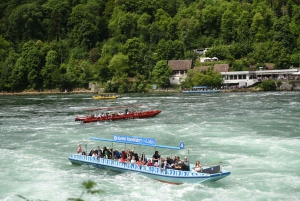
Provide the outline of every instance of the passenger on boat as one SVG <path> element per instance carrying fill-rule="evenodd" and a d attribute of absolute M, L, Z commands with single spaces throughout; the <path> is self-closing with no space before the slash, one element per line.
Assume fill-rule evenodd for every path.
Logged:
<path fill-rule="evenodd" d="M 161 156 L 159 163 L 161 168 L 163 168 L 165 159 Z"/>
<path fill-rule="evenodd" d="M 121 155 L 120 162 L 121 162 L 125 163 L 127 160 L 127 154 L 124 149 L 123 149 L 121 153 Z"/>
<path fill-rule="evenodd" d="M 138 166 L 144 165 L 142 163 L 142 159 L 140 157 L 136 163 Z"/>
<path fill-rule="evenodd" d="M 194 170 L 197 172 L 201 172 L 202 170 L 202 164 L 201 166 L 200 161 L 197 161 L 195 165 Z"/>
<path fill-rule="evenodd" d="M 189 169 L 190 171 L 189 164 L 187 157 L 184 157 L 184 160 L 182 164 L 182 170 L 189 171 Z"/>
<path fill-rule="evenodd" d="M 155 164 L 155 162 L 159 163 L 160 157 L 159 153 L 157 152 L 159 151 L 155 151 L 155 152 L 152 158 L 152 163 Z"/>
<path fill-rule="evenodd" d="M 152 166 L 152 162 L 149 158 L 148 161 L 146 165 L 148 166 Z"/>
<path fill-rule="evenodd" d="M 170 168 L 170 164 L 166 162 L 168 161 L 166 159 L 163 163 L 163 165 L 162 169 L 169 169 Z"/>
<path fill-rule="evenodd" d="M 131 164 L 135 164 L 136 163 L 135 156 L 132 156 L 131 161 L 130 160 Z"/>
<path fill-rule="evenodd" d="M 105 158 L 110 159 L 112 158 L 112 154 L 111 149 L 110 150 L 107 146 L 107 148 L 104 154 L 105 154 Z"/>
<path fill-rule="evenodd" d="M 142 160 L 142 164 L 145 165 L 147 162 L 147 158 L 146 158 L 144 153 L 142 153 L 141 160 Z"/>
<path fill-rule="evenodd" d="M 133 146 L 131 152 L 128 148 L 127 153 L 127 161 L 130 162 L 130 161 L 133 155 L 134 157 L 135 153 L 134 155 L 135 147 L 136 146 Z"/>
<path fill-rule="evenodd" d="M 83 150 L 82 155 L 86 155 L 86 152 L 84 151 Z"/>
<path fill-rule="evenodd" d="M 155 162 L 154 165 L 154 167 L 159 167 L 159 166 L 158 162 Z"/>
<path fill-rule="evenodd" d="M 128 149 L 126 153 L 127 162 L 130 162 L 131 158 L 131 151 Z"/>
<path fill-rule="evenodd" d="M 105 157 L 105 152 L 107 151 L 107 147 L 105 146 L 104 145 L 102 152 L 103 157 Z"/>
<path fill-rule="evenodd" d="M 139 157 L 137 153 L 134 153 L 133 156 L 134 156 L 136 161 L 140 160 L 139 159 Z"/>
<path fill-rule="evenodd" d="M 89 156 L 92 156 L 94 152 L 93 148 L 89 153 Z"/>
<path fill-rule="evenodd" d="M 81 144 L 78 144 L 78 149 L 77 153 L 81 153 L 82 151 L 82 149 Z"/>
<path fill-rule="evenodd" d="M 96 154 L 97 152 L 98 158 L 103 158 L 103 154 L 101 148 L 100 150 L 100 146 L 97 146 L 97 149 L 95 150 Z"/>
<path fill-rule="evenodd" d="M 174 163 L 174 160 L 172 159 L 168 156 L 167 159 L 167 163 L 171 164 L 170 165 Z"/>
<path fill-rule="evenodd" d="M 117 148 L 113 153 L 114 159 L 120 159 L 121 158 L 121 154 L 118 150 Z"/>
<path fill-rule="evenodd" d="M 177 156 L 176 159 L 175 164 L 174 162 L 175 168 L 176 169 L 181 170 L 184 164 L 183 165 L 183 160 L 182 162 L 179 156 Z"/>
<path fill-rule="evenodd" d="M 171 163 L 171 168 L 175 168 L 178 164 L 179 160 L 178 162 L 178 156 L 174 156 L 173 163 Z"/>
<path fill-rule="evenodd" d="M 98 156 L 97 152 L 94 151 L 92 155 L 93 158 L 98 158 Z"/>

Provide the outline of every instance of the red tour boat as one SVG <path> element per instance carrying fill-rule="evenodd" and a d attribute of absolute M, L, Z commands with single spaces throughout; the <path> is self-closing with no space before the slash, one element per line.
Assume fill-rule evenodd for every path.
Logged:
<path fill-rule="evenodd" d="M 77 116 L 74 121 L 79 121 L 83 123 L 88 123 L 101 121 L 118 120 L 126 119 L 145 118 L 153 117 L 155 116 L 162 112 L 161 110 L 146 110 L 148 111 L 134 110 L 131 111 L 127 108 L 139 107 L 142 105 L 132 105 L 128 106 L 123 106 L 107 107 L 97 108 L 87 109 L 87 111 L 92 112 L 104 110 L 106 110 L 105 112 L 99 112 L 98 114 L 92 113 L 87 116 Z M 112 110 L 116 111 L 118 109 L 125 109 L 125 111 L 123 112 L 108 112 L 107 110 Z"/>

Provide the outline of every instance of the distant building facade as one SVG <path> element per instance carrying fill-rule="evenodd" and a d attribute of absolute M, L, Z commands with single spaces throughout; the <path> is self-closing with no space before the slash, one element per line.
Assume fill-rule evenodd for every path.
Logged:
<path fill-rule="evenodd" d="M 215 64 L 212 66 L 193 66 L 192 60 L 169 60 L 168 63 L 169 67 L 173 70 L 171 76 L 169 77 L 171 85 L 172 83 L 177 85 L 182 83 L 185 79 L 187 75 L 187 71 L 191 69 L 200 72 L 207 70 L 209 68 L 213 68 L 214 71 L 220 73 L 222 77 L 222 85 L 229 86 L 248 87 L 260 82 L 265 79 L 284 79 L 292 75 L 299 74 L 298 69 L 290 69 L 274 70 L 274 64 L 269 64 L 262 68 L 258 68 L 260 70 L 255 70 L 257 67 L 251 66 L 249 71 L 229 71 L 229 64 Z"/>
<path fill-rule="evenodd" d="M 234 85 L 241 87 L 248 87 L 260 82 L 265 79 L 287 79 L 288 77 L 293 75 L 298 72 L 298 69 L 283 69 L 281 70 L 268 70 L 248 71 L 241 71 L 225 72 L 221 72 L 223 83 L 223 85 L 231 86 Z"/>
<path fill-rule="evenodd" d="M 181 82 L 183 82 L 187 75 L 187 72 L 188 70 L 193 68 L 192 64 L 192 60 L 169 60 L 168 62 L 168 66 L 172 69 L 172 73 L 170 77 L 169 78 L 171 84 L 181 84 Z"/>
<path fill-rule="evenodd" d="M 198 56 L 200 56 L 206 54 L 206 52 L 210 49 L 212 48 L 198 48 L 200 49 L 195 49 L 194 52 L 196 52 Z"/>

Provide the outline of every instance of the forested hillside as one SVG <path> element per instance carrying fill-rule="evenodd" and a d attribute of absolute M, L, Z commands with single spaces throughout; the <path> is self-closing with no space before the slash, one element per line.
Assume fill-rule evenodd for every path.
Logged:
<path fill-rule="evenodd" d="M 267 62 L 275 63 L 275 68 L 281 69 L 299 65 L 300 55 L 300 0 L 7 0 L 0 3 L 0 91 L 16 91 L 32 89 L 72 89 L 78 87 L 87 87 L 89 82 L 95 82 L 102 83 L 108 91 L 131 92 L 144 91 L 149 84 L 169 85 L 168 77 L 170 72 L 167 65 L 167 60 L 178 59 L 197 59 L 193 49 L 211 47 L 206 56 L 215 56 L 230 64 L 232 70 L 248 70 L 250 65 L 262 65 Z M 134 78 L 135 82 L 130 82 L 129 77 Z"/>

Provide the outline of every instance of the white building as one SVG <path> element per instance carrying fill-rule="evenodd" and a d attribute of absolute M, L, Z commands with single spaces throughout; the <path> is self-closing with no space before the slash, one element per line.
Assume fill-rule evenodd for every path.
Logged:
<path fill-rule="evenodd" d="M 214 62 L 218 61 L 218 58 L 216 57 L 211 57 L 213 58 L 207 57 L 200 57 L 200 62 Z"/>
<path fill-rule="evenodd" d="M 193 50 L 198 54 L 198 56 L 205 54 L 206 54 L 206 52 L 210 49 L 212 48 L 199 48 L 201 49 L 197 49 Z"/>
<path fill-rule="evenodd" d="M 296 69 L 284 69 L 282 70 L 269 70 L 249 71 L 241 71 L 225 72 L 221 72 L 222 77 L 223 81 L 223 85 L 226 85 L 230 86 L 235 85 L 240 87 L 244 86 L 246 87 L 254 85 L 256 83 L 260 82 L 265 79 L 285 79 L 299 71 Z"/>
<path fill-rule="evenodd" d="M 169 60 L 168 62 L 168 66 L 173 70 L 171 75 L 169 78 L 171 84 L 179 84 L 182 82 L 183 82 L 187 75 L 187 71 L 192 68 L 192 60 Z"/>

